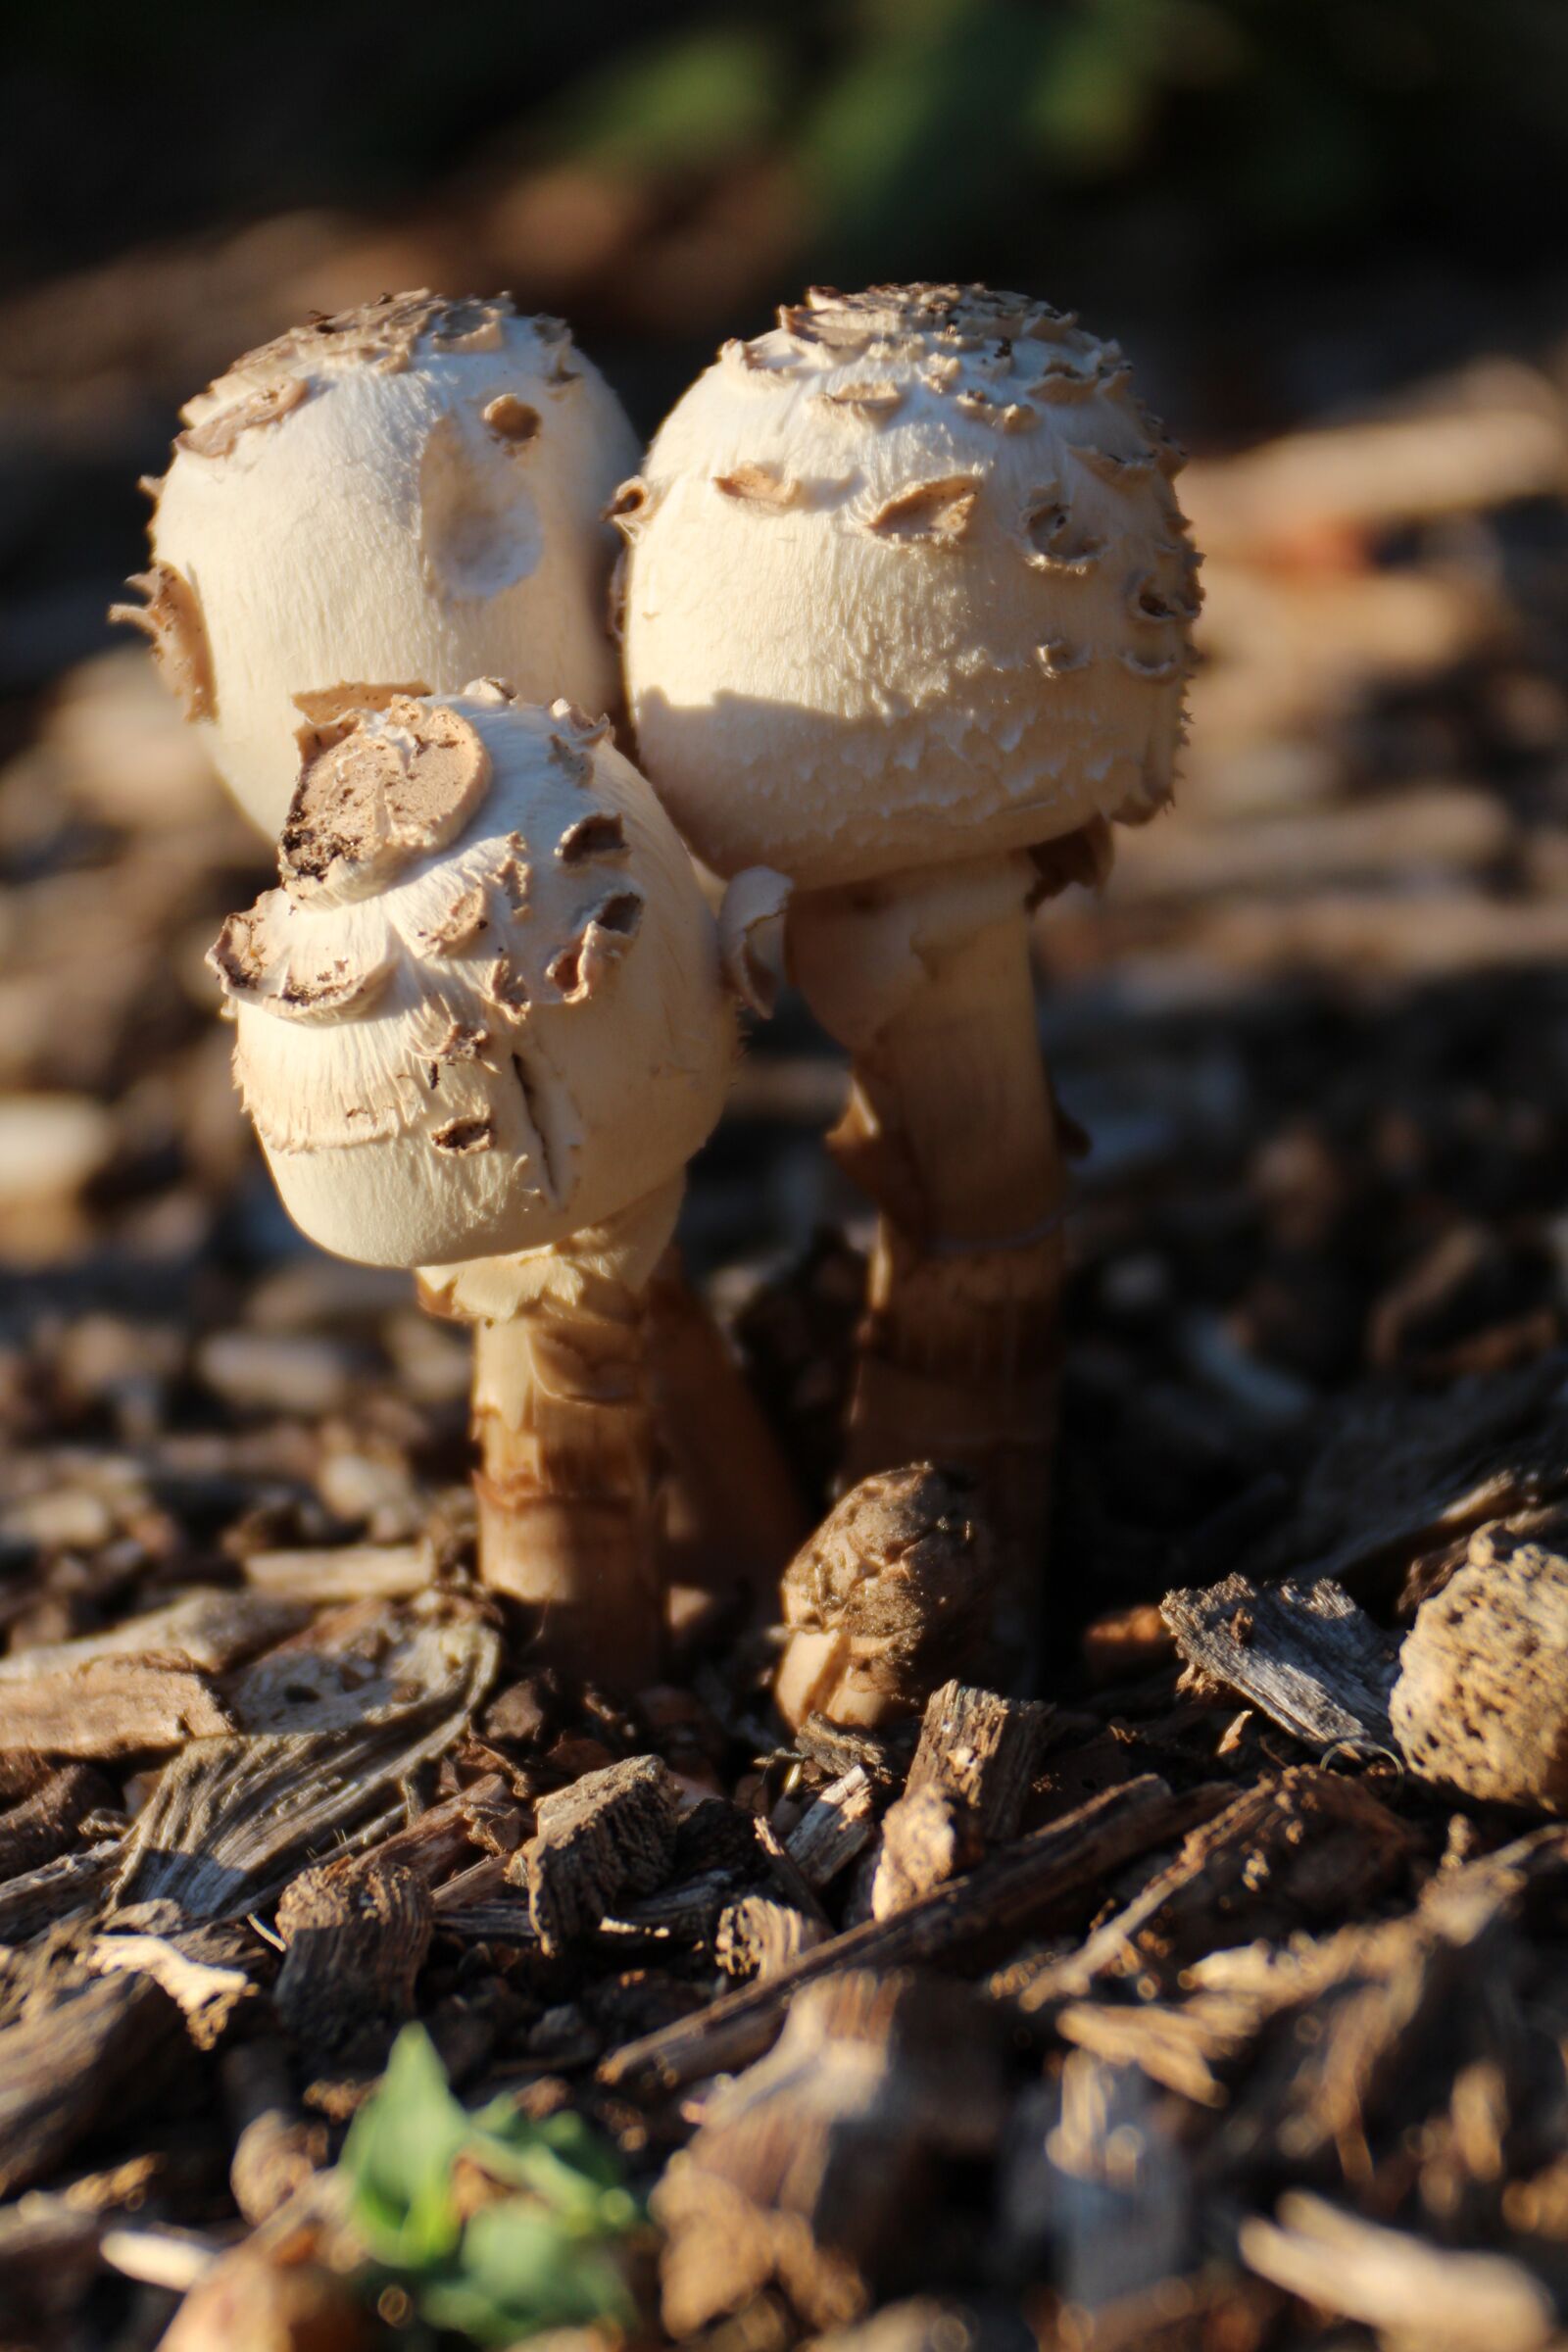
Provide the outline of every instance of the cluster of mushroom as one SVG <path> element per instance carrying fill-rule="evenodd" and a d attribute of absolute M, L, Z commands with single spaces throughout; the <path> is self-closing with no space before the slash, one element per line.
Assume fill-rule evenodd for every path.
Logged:
<path fill-rule="evenodd" d="M 996 1536 L 994 1634 L 1022 1655 L 1040 1579 L 1063 1248 L 1060 1131 L 1039 1051 L 1026 924 L 1040 895 L 1106 870 L 1111 821 L 1142 821 L 1169 797 L 1198 563 L 1169 484 L 1179 458 L 1133 395 L 1121 354 L 1042 304 L 973 288 L 922 286 L 811 296 L 755 341 L 729 344 L 665 420 L 635 479 L 633 436 L 614 397 L 558 321 L 517 318 L 510 304 L 406 296 L 303 328 L 251 355 L 192 404 L 157 499 L 143 625 L 238 800 L 279 842 L 280 887 L 224 926 L 213 961 L 237 1017 L 236 1071 L 286 1206 L 308 1235 L 346 1256 L 416 1269 L 426 1304 L 474 1323 L 482 1575 L 540 1609 L 553 1656 L 623 1686 L 653 1675 L 662 1633 L 650 1516 L 655 1449 L 643 1359 L 648 1280 L 672 1232 L 685 1163 L 720 1116 L 740 999 L 762 1010 L 784 965 L 854 1064 L 851 1103 L 832 1145 L 881 1216 L 845 1467 L 850 1478 L 928 1459 L 977 1482 Z M 617 635 L 643 775 L 614 749 L 607 711 L 621 708 Z M 715 920 L 688 853 L 728 883 Z"/>

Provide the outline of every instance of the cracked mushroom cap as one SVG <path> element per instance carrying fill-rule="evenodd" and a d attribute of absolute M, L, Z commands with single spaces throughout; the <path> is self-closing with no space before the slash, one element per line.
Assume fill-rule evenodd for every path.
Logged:
<path fill-rule="evenodd" d="M 619 492 L 614 514 L 630 547 L 624 624 L 628 685 L 643 766 L 699 856 L 722 873 L 762 860 L 808 887 L 854 882 L 951 858 L 1031 847 L 1100 818 L 1144 819 L 1169 798 L 1197 595 L 1197 560 L 1170 484 L 1181 456 L 1134 396 L 1122 355 L 1041 303 L 977 287 L 909 286 L 847 296 L 816 289 L 757 340 L 730 343 L 660 428 L 641 477 Z"/>
<path fill-rule="evenodd" d="M 278 849 L 281 885 L 227 921 L 209 958 L 236 1013 L 235 1076 L 288 1212 L 309 1237 L 349 1259 L 404 1267 L 449 1263 L 545 1247 L 632 1206 L 676 1175 L 718 1119 L 735 1046 L 715 933 L 684 848 L 645 781 L 610 742 L 608 729 L 560 701 L 548 710 L 515 703 L 505 688 L 484 680 L 450 698 L 406 698 L 300 733 L 303 763 Z"/>
<path fill-rule="evenodd" d="M 274 838 L 295 789 L 295 728 L 356 703 L 374 706 L 393 692 L 456 691 L 478 674 L 504 674 L 526 696 L 565 695 L 591 710 L 612 707 L 620 692 L 605 599 L 615 544 L 602 511 L 637 454 L 620 403 L 558 319 L 517 316 L 509 300 L 450 302 L 419 292 L 312 322 L 248 355 L 186 406 L 169 472 L 153 491 L 152 566 L 133 581 L 147 601 L 115 612 L 148 629 L 164 675 L 208 738 L 216 765 L 249 815 Z"/>

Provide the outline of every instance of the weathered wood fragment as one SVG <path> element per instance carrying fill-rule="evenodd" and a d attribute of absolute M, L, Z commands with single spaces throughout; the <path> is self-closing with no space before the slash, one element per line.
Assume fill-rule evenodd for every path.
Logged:
<path fill-rule="evenodd" d="M 1403 1644 L 1392 1703 L 1393 1727 L 1405 1760 L 1413 1770 L 1478 1799 L 1526 1806 L 1554 1815 L 1568 1809 L 1568 1556 L 1528 1542 L 1458 1569 L 1445 1588 L 1422 1605 Z"/>
<path fill-rule="evenodd" d="M 305 1865 L 348 1840 L 368 1844 L 392 1827 L 403 1810 L 399 1785 L 423 1759 L 439 1757 L 455 1743 L 494 1674 L 500 1647 L 493 1630 L 472 1618 L 422 1627 L 396 1646 L 400 1681 L 390 1693 L 372 1689 L 356 1719 L 326 1730 L 246 1735 L 193 1742 L 166 1768 L 126 1841 L 113 1895 L 119 1909 L 170 1900 L 189 1919 L 239 1917 L 270 1900 Z"/>
<path fill-rule="evenodd" d="M 51 1769 L 42 1758 L 0 1754 L 0 1768 L 4 1773 L 5 1811 L 0 1811 L 0 1883 L 39 1869 L 75 1846 L 77 1827 L 91 1813 L 119 1805 L 119 1790 L 116 1784 L 87 1764 L 77 1762 Z"/>
<path fill-rule="evenodd" d="M 821 1920 L 763 1893 L 753 1893 L 727 1905 L 719 1920 L 715 1939 L 715 1956 L 725 1975 L 738 1982 L 772 1979 L 804 1952 L 816 1948 L 831 1933 Z"/>
<path fill-rule="evenodd" d="M 557 1952 L 596 1929 L 620 1897 L 651 1893 L 668 1877 L 674 1862 L 680 1788 L 661 1758 L 643 1754 L 586 1774 L 565 1788 L 541 1798 L 537 1808 L 537 1833 L 509 1867 L 509 1880 L 526 1886 L 532 1923 L 547 1953 Z"/>
<path fill-rule="evenodd" d="M 433 1892 L 434 1923 L 439 1932 L 463 1941 L 487 1941 L 523 1949 L 542 1949 L 530 1915 L 525 1888 L 515 1887 L 507 1880 L 508 1862 L 499 1856 L 487 1856 L 439 1886 Z"/>
<path fill-rule="evenodd" d="M 97 1936 L 85 1951 L 86 1964 L 95 1974 L 141 1973 L 151 1976 L 179 2007 L 194 2045 L 205 2050 L 218 2046 L 228 2034 L 238 2015 L 259 2003 L 261 1990 L 256 1955 L 263 1947 L 251 1928 L 236 1924 L 197 1928 L 171 1938 L 151 1934 L 110 1934 Z"/>
<path fill-rule="evenodd" d="M 1438 2246 L 1356 2216 L 1298 2190 L 1281 2199 L 1276 2223 L 1252 2216 L 1242 2224 L 1239 2240 L 1241 2257 L 1252 2270 L 1318 2310 L 1376 2328 L 1381 2335 L 1458 2352 L 1533 2352 L 1556 2340 L 1554 2301 L 1545 2284 L 1521 2263 L 1497 2254 L 1465 2252 Z"/>
<path fill-rule="evenodd" d="M 272 1998 L 280 2021 L 311 2052 L 372 2062 L 383 2056 L 395 2029 L 413 2012 L 415 1981 L 429 1946 L 433 1916 L 429 1888 L 411 1867 L 372 1852 L 346 1867 L 331 1865 L 308 1869 L 290 1882 L 277 1906 L 276 1927 L 287 1948 Z"/>
<path fill-rule="evenodd" d="M 1087 1892 L 1125 1862 L 1218 1811 L 1230 1791 L 1206 1787 L 1178 1798 L 1157 1776 L 1145 1774 L 990 1857 L 965 1879 L 944 1886 L 886 1921 L 866 1921 L 809 1951 L 768 1983 L 726 1994 L 698 2015 L 612 2053 L 599 2069 L 602 2082 L 624 2090 L 670 2090 L 701 2077 L 746 2064 L 771 2045 L 800 1987 L 841 1968 L 891 1968 L 946 1958 L 1004 1930 L 1012 1930 Z"/>
<path fill-rule="evenodd" d="M 418 1593 L 434 1581 L 437 1563 L 434 1546 L 424 1540 L 393 1544 L 359 1544 L 316 1549 L 265 1549 L 248 1553 L 243 1564 L 247 1582 L 267 1599 L 314 1607 L 368 1598 L 400 1599 Z"/>
<path fill-rule="evenodd" d="M 1020 1700 L 952 1681 L 933 1693 L 925 1709 L 921 1734 L 906 1786 L 907 1795 L 933 1786 L 958 1798 L 975 1817 L 983 1842 L 989 1846 L 1007 1842 L 1015 1836 L 1052 1708 L 1045 1702 Z"/>
<path fill-rule="evenodd" d="M 738 1881 L 732 1870 L 717 1869 L 671 1881 L 646 1895 L 615 1901 L 600 1923 L 598 1934 L 608 1942 L 628 1944 L 641 1938 L 693 1954 L 711 1942 L 726 1904 L 733 1898 Z"/>
<path fill-rule="evenodd" d="M 0 1691 L 31 1681 L 45 1681 L 103 1658 L 146 1658 L 187 1666 L 209 1674 L 221 1674 L 300 1629 L 309 1619 L 309 1609 L 263 1595 L 208 1588 L 141 1615 L 124 1618 L 107 1629 L 61 1642 L 40 1644 L 0 1657 Z"/>
<path fill-rule="evenodd" d="M 147 1658 L 109 1654 L 0 1683 L 0 1703 L 7 1741 L 48 1755 L 109 1760 L 169 1752 L 190 1740 L 219 1736 L 231 1728 L 231 1718 L 207 1675 L 190 1668 Z"/>
<path fill-rule="evenodd" d="M 669 2164 L 655 2199 L 655 2214 L 665 2233 L 662 2275 L 663 2322 L 676 2338 L 739 2307 L 774 2278 L 808 2327 L 841 2325 L 865 2311 L 876 2279 L 906 2258 L 932 2217 L 932 2160 L 982 2155 L 993 2142 L 1004 2113 L 1000 2051 L 984 2010 L 966 1989 L 937 1980 L 852 1970 L 815 1982 L 795 2001 L 776 2048 L 713 2097 L 693 2142 Z"/>
<path fill-rule="evenodd" d="M 1259 1587 L 1238 1573 L 1212 1587 L 1173 1592 L 1160 1604 L 1183 1657 L 1217 1682 L 1248 1699 L 1313 1750 L 1393 1751 L 1388 1704 L 1396 1671 L 1394 1645 L 1343 1589 L 1329 1580 Z"/>
<path fill-rule="evenodd" d="M 1016 1700 L 952 1681 L 933 1693 L 927 1704 L 920 1739 L 904 1792 L 885 1817 L 870 1899 L 873 1916 L 884 1918 L 972 1866 L 989 1847 L 1008 1840 L 1016 1832 L 1051 1708 L 1040 1702 Z"/>
<path fill-rule="evenodd" d="M 488 1772 L 449 1798 L 442 1799 L 379 1841 L 373 1850 L 380 1860 L 413 1870 L 427 1886 L 435 1886 L 459 1865 L 472 1862 L 479 1851 L 504 1857 L 517 1848 L 528 1816 L 499 1774 Z"/>
<path fill-rule="evenodd" d="M 1387 1886 L 1418 1849 L 1414 1835 L 1359 1782 L 1314 1768 L 1294 1767 L 1242 1792 L 1228 1807 L 1189 1833 L 1176 1856 L 1076 1950 L 1032 1972 L 1003 1993 L 1023 2017 L 1039 2017 L 1107 1977 L 1144 1968 L 1153 1960 L 1175 1969 L 1211 1947 L 1265 1934 L 1284 1935 L 1358 1905 Z"/>
<path fill-rule="evenodd" d="M 872 1784 L 863 1766 L 856 1763 L 817 1792 L 783 1841 L 791 1860 L 808 1885 L 819 1893 L 865 1849 L 875 1831 L 875 1804 Z"/>
<path fill-rule="evenodd" d="M 178 2006 L 149 1975 L 138 1973 L 113 1976 L 67 1988 L 57 2000 L 41 2002 L 19 2022 L 0 2031 L 0 2195 L 43 2177 L 104 2121 L 125 2122 L 162 2097 L 189 2045 Z"/>
<path fill-rule="evenodd" d="M 89 1847 L 66 1853 L 0 1886 L 0 1944 L 20 1944 L 58 1923 L 92 1910 L 122 1857 L 122 1841 L 118 1839 L 101 1839 Z"/>
<path fill-rule="evenodd" d="M 1392 1388 L 1386 1383 L 1345 1396 L 1296 1507 L 1246 1561 L 1254 1578 L 1292 1573 L 1301 1585 L 1327 1577 L 1358 1581 L 1388 1568 L 1400 1571 L 1410 1558 L 1487 1520 L 1536 1505 L 1568 1492 L 1568 1422 L 1560 1398 L 1564 1360 L 1558 1352 L 1488 1381 L 1435 1396 Z"/>

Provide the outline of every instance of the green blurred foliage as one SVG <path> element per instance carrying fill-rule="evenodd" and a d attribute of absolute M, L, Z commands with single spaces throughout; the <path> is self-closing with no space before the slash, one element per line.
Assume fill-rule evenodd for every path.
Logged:
<path fill-rule="evenodd" d="M 410 2025 L 397 2038 L 381 2086 L 354 2120 L 341 2159 L 353 2226 L 372 2260 L 363 2285 L 372 2303 L 390 2286 L 403 2289 L 424 2328 L 456 2331 L 480 2346 L 506 2346 L 546 2328 L 603 2325 L 620 2331 L 637 2317 L 625 2267 L 629 2242 L 645 2226 L 641 2209 L 622 2183 L 618 2162 L 580 2117 L 566 2111 L 535 2124 L 503 2098 L 470 2115 L 452 2094 L 439 2059 L 423 2028 Z M 465 2171 L 483 2181 L 477 2199 Z"/>
<path fill-rule="evenodd" d="M 374 0 L 237 0 L 201 18 L 162 0 L 128 13 L 111 0 L 68 0 L 16 15 L 0 64 L 0 270 L 156 233 L 326 201 L 371 208 L 564 158 L 651 184 L 672 199 L 759 163 L 780 174 L 798 269 L 823 276 L 1029 270 L 1082 230 L 1113 248 L 1122 210 L 1149 228 L 1197 226 L 1210 262 L 1417 243 L 1489 269 L 1553 259 L 1568 196 L 1568 0 L 577 0 L 566 10 L 466 0 L 443 16 L 439 41 L 398 38 Z"/>
<path fill-rule="evenodd" d="M 1266 236 L 1334 233 L 1377 207 L 1390 214 L 1485 206 L 1489 186 L 1555 158 L 1560 180 L 1568 124 L 1568 6 L 1561 0 L 1494 0 L 1483 17 L 1468 0 L 862 0 L 758 19 L 739 7 L 678 28 L 581 77 L 567 94 L 567 143 L 593 159 L 687 169 L 764 145 L 791 163 L 817 234 L 850 271 L 908 253 L 958 252 L 1032 205 L 1142 183 L 1208 200 Z"/>

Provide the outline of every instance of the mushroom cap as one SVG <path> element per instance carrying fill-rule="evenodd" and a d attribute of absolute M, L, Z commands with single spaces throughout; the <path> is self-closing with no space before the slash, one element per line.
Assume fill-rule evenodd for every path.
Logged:
<path fill-rule="evenodd" d="M 808 887 L 855 882 L 936 861 L 1035 846 L 1102 817 L 1141 820 L 1169 798 L 1196 598 L 1196 558 L 1169 481 L 1181 457 L 1134 397 L 1121 354 L 1041 303 L 977 287 L 907 286 L 847 296 L 816 289 L 757 340 L 730 343 L 676 406 L 613 511 L 630 547 L 624 624 L 627 681 L 643 767 L 699 856 L 722 873 L 763 861 Z"/>
<path fill-rule="evenodd" d="M 220 774 L 253 820 L 275 837 L 295 787 L 294 729 L 354 700 L 374 704 L 392 690 L 456 692 L 471 677 L 496 672 L 542 701 L 561 694 L 595 711 L 612 707 L 620 690 L 605 602 L 615 543 L 603 509 L 636 457 L 636 439 L 616 398 L 559 319 L 518 317 L 508 298 L 451 303 L 422 292 L 392 298 L 296 329 L 245 357 L 187 406 L 170 468 L 157 490 L 146 611 L 118 610 L 151 629 L 165 674 L 206 735 Z"/>
<path fill-rule="evenodd" d="M 358 1261 L 411 1268 L 540 1249 L 619 1213 L 677 1176 L 718 1119 L 736 1042 L 731 1001 L 721 979 L 716 934 L 684 848 L 645 781 L 609 741 L 608 729 L 560 701 L 549 710 L 515 704 L 505 687 L 483 680 L 453 697 L 405 698 L 300 734 L 304 762 L 279 848 L 280 886 L 227 921 L 209 958 L 236 1011 L 235 1074 L 288 1213 L 320 1246 Z"/>

